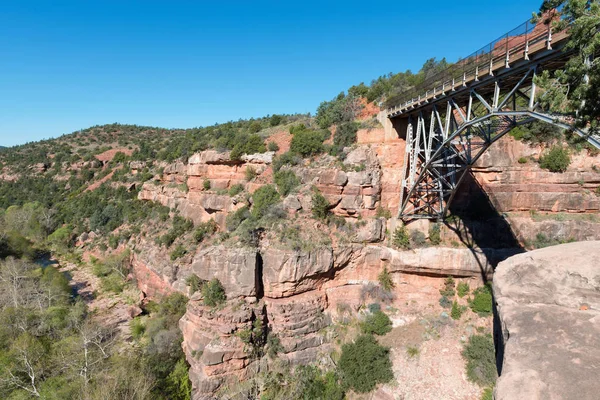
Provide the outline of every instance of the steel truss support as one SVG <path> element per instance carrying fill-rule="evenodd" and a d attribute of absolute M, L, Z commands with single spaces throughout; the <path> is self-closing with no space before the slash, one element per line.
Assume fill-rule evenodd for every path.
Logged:
<path fill-rule="evenodd" d="M 444 218 L 461 183 L 473 165 L 490 146 L 515 127 L 537 119 L 573 131 L 582 136 L 586 136 L 584 132 L 574 128 L 557 116 L 544 113 L 535 101 L 536 89 L 533 79 L 537 66 L 523 70 L 518 76 L 512 75 L 510 80 L 492 79 L 488 84 L 471 89 L 466 97 L 454 98 L 452 92 L 446 99 L 440 100 L 408 117 L 408 123 L 400 205 L 398 217 L 406 220 L 419 218 L 438 219 Z"/>

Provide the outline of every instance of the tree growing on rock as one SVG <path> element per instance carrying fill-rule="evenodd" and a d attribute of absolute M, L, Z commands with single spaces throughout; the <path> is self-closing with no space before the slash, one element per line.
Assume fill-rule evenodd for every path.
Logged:
<path fill-rule="evenodd" d="M 359 393 L 366 393 L 371 391 L 380 383 L 387 383 L 393 379 L 392 365 L 389 354 L 389 348 L 381 346 L 372 335 L 361 335 L 352 343 L 342 345 L 342 351 L 338 366 L 344 387 L 352 389 Z"/>

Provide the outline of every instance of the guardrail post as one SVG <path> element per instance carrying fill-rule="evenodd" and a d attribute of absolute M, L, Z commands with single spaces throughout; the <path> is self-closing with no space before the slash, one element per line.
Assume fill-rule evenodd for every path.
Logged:
<path fill-rule="evenodd" d="M 525 43 L 524 58 L 525 60 L 529 60 L 529 44 L 528 33 L 529 28 L 528 26 L 529 22 L 527 21 L 526 20 L 526 24 Z"/>
<path fill-rule="evenodd" d="M 493 46 L 491 42 L 490 45 L 490 57 L 489 74 L 491 76 L 493 76 Z"/>
<path fill-rule="evenodd" d="M 510 68 L 509 62 L 510 58 L 509 40 L 509 37 L 507 33 L 506 40 L 506 53 L 505 68 Z"/>

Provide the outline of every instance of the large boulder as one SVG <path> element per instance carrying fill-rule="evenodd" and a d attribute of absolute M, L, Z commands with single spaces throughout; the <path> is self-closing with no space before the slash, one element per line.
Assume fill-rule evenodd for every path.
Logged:
<path fill-rule="evenodd" d="M 191 268 L 192 272 L 200 278 L 208 281 L 216 277 L 221 282 L 229 299 L 240 297 L 251 297 L 256 296 L 256 282 L 257 254 L 255 249 L 241 247 L 233 248 L 227 247 L 222 246 L 213 246 L 200 250 L 194 257 Z"/>
<path fill-rule="evenodd" d="M 499 264 L 494 275 L 494 292 L 502 330 L 501 355 L 503 347 L 503 360 L 500 377 L 495 390 L 496 400 L 526 399 L 531 400 L 575 399 L 582 400 L 599 398 L 598 370 L 600 366 L 600 242 L 593 241 L 560 245 L 514 256 Z"/>

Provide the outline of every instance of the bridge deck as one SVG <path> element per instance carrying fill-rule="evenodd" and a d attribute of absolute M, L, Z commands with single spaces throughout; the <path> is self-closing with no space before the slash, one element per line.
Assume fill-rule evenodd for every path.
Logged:
<path fill-rule="evenodd" d="M 428 104 L 432 101 L 442 99 L 450 93 L 454 93 L 490 76 L 510 72 L 512 65 L 519 63 L 524 64 L 533 63 L 532 59 L 541 53 L 548 52 L 549 42 L 556 48 L 562 47 L 568 38 L 568 32 L 564 31 L 553 34 L 549 32 L 524 40 L 515 46 L 504 51 L 497 51 L 488 61 L 480 62 L 476 61 L 467 67 L 457 65 L 459 74 L 455 74 L 429 88 L 421 93 L 416 98 L 412 98 L 397 106 L 387 109 L 386 112 L 389 118 L 399 117 L 404 114 L 413 112 L 417 109 Z M 491 54 L 496 50 L 492 49 Z"/>

